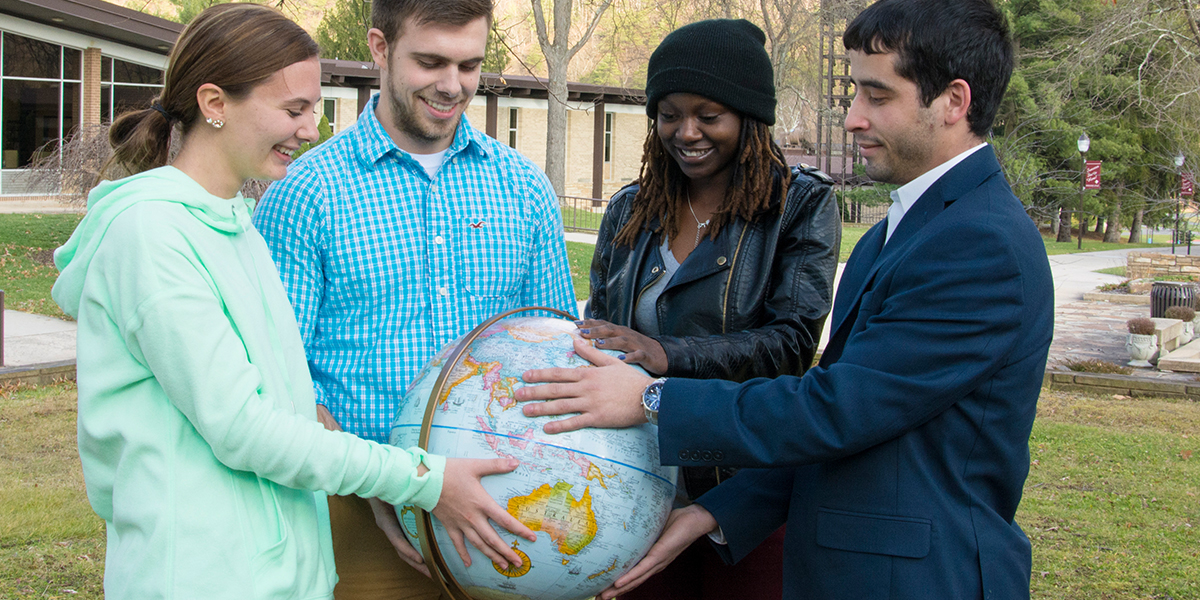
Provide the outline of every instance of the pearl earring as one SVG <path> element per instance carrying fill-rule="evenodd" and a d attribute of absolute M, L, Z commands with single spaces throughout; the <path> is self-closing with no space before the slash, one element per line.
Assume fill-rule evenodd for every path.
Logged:
<path fill-rule="evenodd" d="M 220 119 L 206 118 L 206 122 L 215 128 L 218 129 L 222 128 L 224 124 L 224 121 Z"/>

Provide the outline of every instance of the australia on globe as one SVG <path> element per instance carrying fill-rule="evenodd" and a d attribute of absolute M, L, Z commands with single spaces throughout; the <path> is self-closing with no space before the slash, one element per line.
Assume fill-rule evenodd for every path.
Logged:
<path fill-rule="evenodd" d="M 524 384 L 521 374 L 535 368 L 588 366 L 588 362 L 575 354 L 572 343 L 578 332 L 573 322 L 564 318 L 501 315 L 443 349 L 410 384 L 394 422 L 389 443 L 404 448 L 418 446 L 423 427 L 427 434 L 426 451 L 453 458 L 516 458 L 521 465 L 511 473 L 486 477 L 481 481 L 486 491 L 506 510 L 538 535 L 534 543 L 497 528 L 523 562 L 503 568 L 469 545 L 473 566 L 465 568 L 444 528 L 430 516 L 435 547 L 443 558 L 430 568 L 454 598 L 482 600 L 573 600 L 590 598 L 609 586 L 643 557 L 663 529 L 675 495 L 676 468 L 660 465 L 656 428 L 649 424 L 621 430 L 586 429 L 552 436 L 542 430 L 551 417 L 525 417 L 513 395 Z M 396 508 L 406 535 L 418 550 L 429 556 L 419 531 L 420 510 L 406 506 Z"/>

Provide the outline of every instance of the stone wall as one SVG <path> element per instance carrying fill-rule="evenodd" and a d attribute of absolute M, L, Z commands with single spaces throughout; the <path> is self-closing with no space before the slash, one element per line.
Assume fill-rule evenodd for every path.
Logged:
<path fill-rule="evenodd" d="M 1130 279 L 1137 279 L 1161 277 L 1184 277 L 1189 276 L 1200 278 L 1200 256 L 1175 255 L 1152 252 L 1132 252 L 1127 255 L 1126 277 Z"/>

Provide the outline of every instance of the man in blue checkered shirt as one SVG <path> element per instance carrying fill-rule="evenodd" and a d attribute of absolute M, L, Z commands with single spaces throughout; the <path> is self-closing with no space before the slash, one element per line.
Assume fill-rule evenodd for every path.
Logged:
<path fill-rule="evenodd" d="M 556 196 L 544 174 L 531 161 L 472 127 L 463 114 L 477 89 L 491 17 L 491 0 L 375 0 L 368 43 L 381 72 L 381 88 L 354 125 L 291 164 L 287 177 L 271 186 L 258 206 L 253 220 L 269 246 L 295 310 L 309 362 L 322 423 L 371 440 L 385 442 L 406 387 L 435 352 L 491 316 L 514 307 L 538 305 L 577 312 Z M 339 600 L 363 596 L 352 590 L 379 587 L 391 572 L 407 570 L 404 581 L 388 583 L 415 597 L 424 585 L 431 597 L 441 590 L 396 560 L 397 555 L 427 575 L 419 555 L 400 537 L 391 508 L 353 497 L 329 499 L 340 582 L 335 593 Z"/>

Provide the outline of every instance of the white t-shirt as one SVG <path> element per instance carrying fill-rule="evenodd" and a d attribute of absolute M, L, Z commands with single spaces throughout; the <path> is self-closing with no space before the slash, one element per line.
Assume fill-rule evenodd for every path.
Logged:
<path fill-rule="evenodd" d="M 431 154 L 422 154 L 410 153 L 413 158 L 424 168 L 430 178 L 434 178 L 440 167 L 444 162 L 446 150 Z"/>

